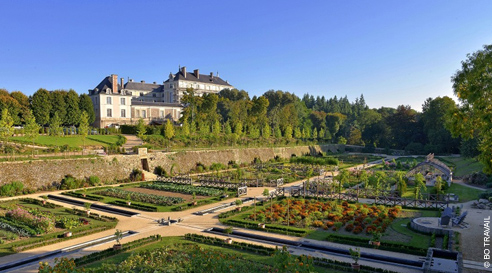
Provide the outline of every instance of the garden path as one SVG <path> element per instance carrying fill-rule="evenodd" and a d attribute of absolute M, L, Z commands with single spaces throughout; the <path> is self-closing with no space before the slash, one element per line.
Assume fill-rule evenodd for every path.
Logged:
<path fill-rule="evenodd" d="M 131 149 L 135 146 L 139 146 L 143 144 L 143 142 L 141 139 L 134 135 L 124 134 L 122 134 L 127 140 L 123 147 L 125 150 L 126 151 L 132 152 L 133 150 Z"/>

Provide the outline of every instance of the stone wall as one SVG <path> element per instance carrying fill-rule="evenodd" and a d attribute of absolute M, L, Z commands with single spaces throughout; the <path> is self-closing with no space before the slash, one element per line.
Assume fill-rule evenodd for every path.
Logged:
<path fill-rule="evenodd" d="M 251 148 L 195 151 L 162 153 L 162 152 L 151 153 L 144 155 L 114 155 L 93 159 L 70 159 L 48 160 L 38 160 L 22 162 L 6 162 L 0 163 L 0 185 L 14 181 L 19 181 L 24 183 L 26 187 L 35 188 L 60 182 L 65 175 L 70 174 L 79 179 L 92 175 L 96 175 L 104 181 L 127 178 L 134 167 L 142 170 L 142 160 L 147 160 L 151 172 L 158 166 L 162 166 L 169 172 L 174 164 L 174 172 L 184 173 L 196 167 L 197 162 L 209 166 L 213 163 L 221 163 L 225 165 L 230 161 L 238 163 L 250 163 L 256 158 L 266 161 L 278 156 L 282 158 L 290 158 L 292 154 L 301 155 L 308 153 L 316 154 L 320 151 L 325 152 L 329 151 L 335 153 L 344 151 L 344 145 L 322 145 L 320 146 L 278 147 L 270 148 Z"/>

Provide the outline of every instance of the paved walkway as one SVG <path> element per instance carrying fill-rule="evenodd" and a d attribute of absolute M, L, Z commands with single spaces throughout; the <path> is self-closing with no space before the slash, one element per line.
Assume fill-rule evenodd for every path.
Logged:
<path fill-rule="evenodd" d="M 141 139 L 134 135 L 124 134 L 122 134 L 127 140 L 125 144 L 122 146 L 125 150 L 126 151 L 132 151 L 132 148 L 135 146 L 139 146 L 143 144 L 143 142 Z"/>

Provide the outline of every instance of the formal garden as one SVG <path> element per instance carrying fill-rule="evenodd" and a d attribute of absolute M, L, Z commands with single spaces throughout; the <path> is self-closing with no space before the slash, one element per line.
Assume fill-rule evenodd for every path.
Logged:
<path fill-rule="evenodd" d="M 241 211 L 231 211 L 220 214 L 219 219 L 225 225 L 261 230 L 270 232 L 305 237 L 313 239 L 331 241 L 358 246 L 370 247 L 369 241 L 381 242 L 381 246 L 372 246 L 388 250 L 424 255 L 431 243 L 431 236 L 418 233 L 409 228 L 409 218 L 421 216 L 439 216 L 439 210 L 419 209 L 407 209 L 397 206 L 392 207 L 353 203 L 349 203 L 345 201 L 316 199 L 312 198 L 279 198 L 279 200 L 270 199 L 269 201 L 259 202 L 250 206 L 242 207 Z"/>
<path fill-rule="evenodd" d="M 159 212 L 179 211 L 207 204 L 209 204 L 225 200 L 235 195 L 236 191 L 225 189 L 221 189 L 173 183 L 169 183 L 158 181 L 152 182 L 144 182 L 123 184 L 118 187 L 102 187 L 91 189 L 83 189 L 75 191 L 64 192 L 63 194 L 73 197 L 131 208 L 144 211 Z"/>
<path fill-rule="evenodd" d="M 117 222 L 116 218 L 107 217 L 74 208 L 70 209 L 59 206 L 42 199 L 23 198 L 9 201 L 0 202 L 0 256 L 2 256 L 55 243 L 69 239 L 79 237 L 113 228 L 116 226 Z"/>
<path fill-rule="evenodd" d="M 162 241 L 160 236 L 152 236 L 124 244 L 121 250 L 116 251 L 111 248 L 82 257 L 74 260 L 65 258 L 59 259 L 55 265 L 50 265 L 46 263 L 40 263 L 39 272 L 52 272 L 56 270 L 74 272 L 154 272 L 157 267 L 160 271 L 173 272 L 331 272 L 338 273 L 351 271 L 351 263 L 308 256 L 296 256 L 289 253 L 286 248 L 279 248 L 267 247 L 254 243 L 250 243 L 231 241 L 212 236 L 193 234 L 188 234 L 180 237 L 167 237 Z M 361 266 L 360 271 L 364 273 L 373 272 L 382 272 L 393 273 L 393 272 L 367 266 Z"/>

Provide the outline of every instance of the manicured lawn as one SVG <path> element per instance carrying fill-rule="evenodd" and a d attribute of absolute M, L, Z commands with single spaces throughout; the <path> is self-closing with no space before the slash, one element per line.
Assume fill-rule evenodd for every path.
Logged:
<path fill-rule="evenodd" d="M 450 187 L 444 191 L 445 194 L 449 193 L 453 193 L 459 196 L 459 202 L 465 202 L 477 199 L 479 194 L 484 191 L 481 190 L 472 188 L 458 184 L 454 183 L 452 183 Z M 414 191 L 414 186 L 408 186 L 406 192 L 404 193 L 402 197 L 407 198 L 415 198 Z M 435 191 L 433 187 L 427 187 L 427 190 L 422 192 L 423 194 L 428 193 L 435 193 Z"/>
<path fill-rule="evenodd" d="M 484 191 L 481 190 L 472 188 L 465 186 L 459 184 L 453 183 L 450 188 L 449 188 L 444 192 L 447 193 L 453 193 L 459 196 L 459 202 L 465 202 L 478 199 L 478 195 Z"/>
<path fill-rule="evenodd" d="M 443 157 L 443 160 L 448 161 L 454 164 L 455 166 L 453 173 L 453 176 L 457 177 L 461 177 L 465 175 L 480 171 L 483 169 L 483 164 L 478 161 L 478 160 L 474 158 L 454 157 Z"/>
<path fill-rule="evenodd" d="M 34 144 L 42 146 L 60 146 L 67 145 L 72 148 L 76 147 L 80 147 L 84 145 L 83 137 L 79 136 L 72 136 L 58 137 L 42 135 L 35 139 Z M 118 135 L 91 135 L 86 137 L 85 144 L 87 146 L 106 146 L 117 143 L 123 137 Z M 27 144 L 33 144 L 30 140 L 24 136 L 18 136 L 8 139 L 15 142 L 19 142 Z"/>

